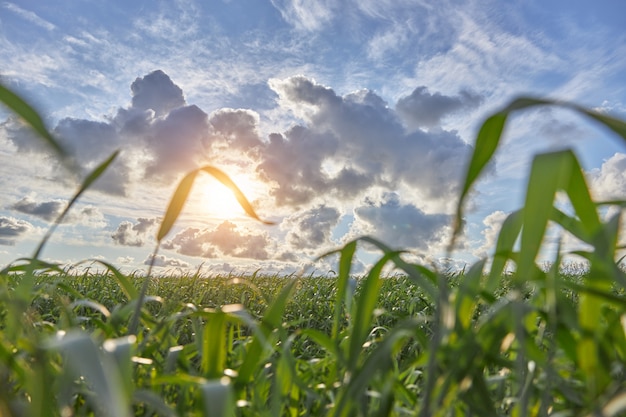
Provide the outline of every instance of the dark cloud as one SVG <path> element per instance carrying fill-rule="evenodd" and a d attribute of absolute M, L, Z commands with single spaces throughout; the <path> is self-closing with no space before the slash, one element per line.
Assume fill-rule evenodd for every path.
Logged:
<path fill-rule="evenodd" d="M 19 212 L 41 218 L 48 221 L 54 221 L 62 212 L 67 205 L 68 204 L 60 201 L 37 202 L 29 197 L 25 197 L 9 207 Z"/>
<path fill-rule="evenodd" d="M 271 243 L 267 234 L 255 234 L 243 228 L 239 228 L 233 223 L 229 221 L 224 221 L 216 227 L 204 229 L 188 228 L 180 232 L 172 239 L 163 243 L 163 249 L 175 250 L 182 255 L 212 258 L 222 255 L 261 260 L 269 259 L 268 247 Z"/>
<path fill-rule="evenodd" d="M 319 253 L 319 248 L 329 244 L 332 231 L 339 221 L 340 216 L 340 212 L 335 208 L 322 205 L 303 212 L 297 213 L 289 217 L 283 221 L 282 226 L 288 230 L 287 240 L 295 249 L 317 249 Z"/>
<path fill-rule="evenodd" d="M 233 148 L 246 152 L 259 148 L 262 144 L 258 129 L 259 116 L 255 113 L 249 110 L 224 108 L 216 111 L 210 115 L 211 135 L 211 144 L 217 147 L 221 146 Z"/>
<path fill-rule="evenodd" d="M 14 115 L 10 115 L 7 119 L 0 124 L 0 128 L 3 132 L 5 137 L 14 145 L 19 153 L 26 154 L 40 153 L 48 150 L 41 139 L 35 134 L 33 130 L 29 127 L 18 117 Z"/>
<path fill-rule="evenodd" d="M 34 229 L 33 225 L 25 221 L 10 217 L 0 216 L 0 245 L 6 245 L 11 246 L 15 245 L 17 239 L 30 232 Z"/>
<path fill-rule="evenodd" d="M 270 192 L 279 205 L 287 204 L 298 205 L 307 203 L 320 194 L 330 190 L 332 179 L 322 170 L 322 163 L 328 158 L 334 155 L 338 148 L 338 140 L 330 134 L 317 133 L 301 126 L 295 126 L 284 135 L 276 134 L 270 135 L 270 141 L 263 151 L 262 162 L 257 166 L 257 171 L 263 180 L 274 182 L 278 186 Z"/>
<path fill-rule="evenodd" d="M 168 267 L 181 268 L 185 269 L 190 267 L 190 264 L 180 259 L 166 257 L 165 255 L 158 255 L 154 256 L 150 254 L 144 261 L 144 265 L 150 265 L 153 259 L 154 259 L 153 265 L 157 267 Z"/>
<path fill-rule="evenodd" d="M 157 70 L 143 77 L 139 77 L 131 84 L 132 98 L 132 107 L 141 110 L 153 110 L 157 116 L 165 115 L 172 110 L 184 106 L 186 103 L 184 98 L 182 89 L 172 82 L 169 76 L 165 74 L 162 70 Z"/>
<path fill-rule="evenodd" d="M 467 91 L 462 91 L 456 96 L 446 96 L 439 93 L 431 94 L 425 85 L 417 88 L 408 96 L 402 98 L 397 102 L 396 109 L 400 115 L 410 128 L 431 128 L 439 125 L 442 119 L 451 114 L 462 111 L 475 108 L 483 102 L 484 97 L 480 95 Z"/>
<path fill-rule="evenodd" d="M 124 221 L 119 224 L 117 229 L 111 235 L 111 237 L 116 244 L 124 246 L 131 246 L 140 247 L 144 245 L 148 233 L 152 231 L 156 224 L 157 219 L 138 218 L 136 223 L 132 223 L 128 221 Z"/>
<path fill-rule="evenodd" d="M 205 147 L 208 131 L 208 115 L 194 105 L 174 109 L 163 119 L 158 119 L 153 122 L 148 131 L 144 135 L 145 144 L 152 157 L 145 169 L 144 177 L 148 178 L 156 176 L 161 179 L 171 179 L 181 172 L 189 171 L 197 166 L 199 161 L 206 152 Z"/>
<path fill-rule="evenodd" d="M 9 207 L 13 210 L 49 221 L 55 221 L 67 206 L 67 202 L 54 200 L 39 202 L 28 196 L 21 199 Z M 67 213 L 63 220 L 63 223 L 78 223 L 84 225 L 95 227 L 101 227 L 106 223 L 103 215 L 101 211 L 94 206 L 78 207 L 75 206 Z"/>
<path fill-rule="evenodd" d="M 418 249 L 422 251 L 428 251 L 432 245 L 440 243 L 445 237 L 446 227 L 450 225 L 452 216 L 444 214 L 427 214 L 414 205 L 401 203 L 397 193 L 386 193 L 381 202 L 366 201 L 364 205 L 354 210 L 356 220 L 365 224 L 366 232 L 395 247 Z"/>

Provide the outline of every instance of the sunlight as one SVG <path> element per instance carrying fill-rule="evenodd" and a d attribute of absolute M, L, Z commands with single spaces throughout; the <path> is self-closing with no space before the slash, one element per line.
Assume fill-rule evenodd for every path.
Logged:
<path fill-rule="evenodd" d="M 199 184 L 202 188 L 202 211 L 206 213 L 221 219 L 231 219 L 236 217 L 247 216 L 244 210 L 242 209 L 232 191 L 214 178 L 208 176 Z M 260 185 L 245 175 L 231 175 L 231 178 L 237 185 L 251 203 L 260 196 Z"/>

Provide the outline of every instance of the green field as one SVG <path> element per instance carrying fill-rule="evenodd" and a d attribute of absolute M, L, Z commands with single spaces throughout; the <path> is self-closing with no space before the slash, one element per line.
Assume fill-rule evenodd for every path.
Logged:
<path fill-rule="evenodd" d="M 72 206 L 118 155 L 113 154 L 89 174 L 32 255 L 9 264 L 0 274 L 0 416 L 281 416 L 617 416 L 626 415 L 626 274 L 623 269 L 620 219 L 626 201 L 593 201 L 575 152 L 566 150 L 536 155 L 531 165 L 524 207 L 507 215 L 492 255 L 457 275 L 405 261 L 402 252 L 370 237 L 361 237 L 337 249 L 337 276 L 162 277 L 125 275 L 108 263 L 92 261 L 108 272 L 75 276 L 64 272 L 60 266 L 42 261 L 40 256 L 50 236 Z M 520 98 L 487 119 L 478 133 L 457 206 L 454 237 L 462 233 L 464 201 L 497 148 L 508 117 L 524 107 L 561 106 L 597 121 L 626 141 L 626 122 L 568 103 Z M 258 219 L 250 204 L 227 175 L 211 166 L 197 168 L 182 179 L 163 216 L 153 256 L 176 221 L 198 174 L 206 172 L 231 188 L 248 214 Z M 536 261 L 549 224 L 587 245 L 575 254 L 586 262 L 576 270 L 561 262 L 565 254 L 557 250 L 549 267 L 540 268 Z M 0 85 L 0 100 L 23 118 L 62 159 L 66 155 L 29 105 Z M 356 277 L 350 270 L 359 245 L 378 249 L 378 258 L 364 275 Z M 557 192 L 569 198 L 566 212 L 554 204 Z M 449 253 L 453 255 L 455 238 L 451 240 Z M 396 276 L 385 275 L 391 266 Z"/>

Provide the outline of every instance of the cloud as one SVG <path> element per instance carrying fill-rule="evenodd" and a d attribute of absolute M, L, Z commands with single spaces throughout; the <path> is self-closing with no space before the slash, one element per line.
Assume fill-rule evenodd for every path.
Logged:
<path fill-rule="evenodd" d="M 427 253 L 431 252 L 434 246 L 441 246 L 447 240 L 452 216 L 438 213 L 428 214 L 412 204 L 405 204 L 401 203 L 399 195 L 395 193 L 385 193 L 381 201 L 375 202 L 368 199 L 363 206 L 358 207 L 354 210 L 355 218 L 355 223 L 353 227 L 361 233 L 369 234 L 394 247 L 401 248 L 411 248 Z"/>
<path fill-rule="evenodd" d="M 31 11 L 26 10 L 20 7 L 13 3 L 8 2 L 4 2 L 3 7 L 13 12 L 24 19 L 29 21 L 34 24 L 40 27 L 49 31 L 55 30 L 56 26 L 50 22 L 42 18 L 35 13 Z"/>
<path fill-rule="evenodd" d="M 233 148 L 245 152 L 249 152 L 261 147 L 262 143 L 258 129 L 259 119 L 259 115 L 252 110 L 223 108 L 210 114 L 209 118 L 210 128 L 210 141 L 213 146 Z"/>
<path fill-rule="evenodd" d="M 158 256 L 149 255 L 143 262 L 144 265 L 150 265 L 154 258 L 153 266 L 158 267 L 168 267 L 181 268 L 185 269 L 190 267 L 190 264 L 180 259 L 175 258 L 171 258 L 164 255 L 156 255 Z"/>
<path fill-rule="evenodd" d="M 283 135 L 279 134 L 270 135 L 270 141 L 263 152 L 263 160 L 256 169 L 268 181 L 275 181 L 278 186 L 272 193 L 279 204 L 297 205 L 309 202 L 319 195 L 324 194 L 342 199 L 353 198 L 371 187 L 380 186 L 393 189 L 403 185 L 409 186 L 422 197 L 449 200 L 458 185 L 461 171 L 470 148 L 455 132 L 439 129 L 432 132 L 421 131 L 407 132 L 401 123 L 398 114 L 388 107 L 383 98 L 368 90 L 362 90 L 339 97 L 333 90 L 302 76 L 282 80 L 270 79 L 270 86 L 279 94 L 281 106 L 303 120 L 305 125 L 294 126 Z M 334 172 L 327 167 L 338 167 Z"/>
<path fill-rule="evenodd" d="M 332 20 L 334 14 L 333 9 L 333 2 L 330 0 L 321 0 L 313 2 L 304 2 L 297 0 L 272 0 L 272 4 L 281 14 L 284 20 L 298 29 L 308 31 L 320 30 L 324 25 Z"/>
<path fill-rule="evenodd" d="M 182 89 L 172 82 L 169 76 L 165 74 L 162 70 L 156 70 L 143 77 L 139 77 L 131 84 L 132 98 L 132 107 L 139 110 L 153 110 L 158 118 L 177 108 L 185 106 L 185 101 Z"/>
<path fill-rule="evenodd" d="M 54 221 L 62 212 L 67 205 L 68 204 L 60 201 L 55 201 L 37 202 L 29 197 L 25 197 L 9 207 L 21 213 L 29 214 L 33 216 L 41 218 L 48 221 Z"/>
<path fill-rule="evenodd" d="M 189 256 L 211 258 L 215 258 L 221 255 L 262 260 L 270 259 L 268 248 L 272 243 L 266 234 L 255 234 L 243 228 L 238 227 L 230 221 L 224 221 L 214 228 L 199 229 L 195 228 L 187 228 L 177 234 L 170 240 L 163 243 L 162 247 L 165 249 L 174 250 L 178 253 Z"/>
<path fill-rule="evenodd" d="M 319 199 L 335 198 L 341 201 L 353 201 L 373 187 L 399 188 L 408 187 L 420 198 L 448 201 L 457 187 L 464 161 L 470 148 L 455 132 L 442 130 L 407 132 L 398 114 L 380 96 L 369 90 L 360 90 L 340 97 L 331 89 L 303 76 L 270 80 L 269 85 L 279 96 L 279 111 L 290 111 L 304 122 L 265 139 L 261 137 L 259 115 L 251 110 L 225 108 L 214 111 L 209 115 L 195 105 L 187 105 L 182 90 L 162 71 L 158 70 L 135 80 L 132 85 L 132 106 L 120 109 L 105 122 L 67 118 L 60 120 L 54 131 L 86 169 L 93 168 L 116 149 L 122 149 L 121 155 L 96 183 L 95 188 L 114 195 L 128 196 L 131 187 L 142 182 L 151 186 L 171 182 L 184 173 L 202 164 L 216 160 L 236 163 L 248 170 L 257 173 L 260 179 L 272 185 L 270 195 L 278 205 L 301 206 Z M 28 133 L 11 124 L 4 127 L 8 137 L 18 149 L 42 150 L 23 138 Z M 449 109 L 455 99 L 419 90 L 422 98 L 444 100 Z M 476 97 L 460 94 L 455 100 L 465 103 Z"/>
<path fill-rule="evenodd" d="M 120 223 L 115 231 L 111 235 L 111 237 L 116 244 L 124 246 L 132 246 L 139 247 L 144 246 L 146 237 L 155 227 L 157 219 L 155 218 L 138 218 L 136 223 L 132 223 L 128 221 L 124 221 Z"/>
<path fill-rule="evenodd" d="M 509 214 L 498 210 L 485 217 L 482 222 L 485 227 L 481 232 L 484 239 L 483 244 L 472 252 L 477 258 L 486 258 L 489 256 L 493 255 L 493 251 L 496 246 L 497 238 L 503 223 Z"/>
<path fill-rule="evenodd" d="M 474 109 L 483 102 L 484 97 L 480 95 L 467 91 L 462 91 L 456 96 L 448 96 L 437 93 L 431 94 L 426 86 L 422 86 L 415 89 L 409 96 L 403 97 L 396 103 L 396 108 L 399 114 L 411 129 L 422 127 L 431 128 L 439 125 L 442 119 L 451 114 L 462 111 Z"/>
<path fill-rule="evenodd" d="M 40 218 L 50 222 L 56 220 L 67 206 L 67 202 L 55 200 L 39 202 L 28 196 L 21 199 L 8 207 L 18 212 Z M 102 227 L 106 225 L 106 221 L 102 212 L 97 208 L 93 206 L 85 206 L 83 207 L 73 207 L 64 218 L 63 223 L 70 223 L 79 224 L 92 227 Z"/>
<path fill-rule="evenodd" d="M 181 173 L 195 168 L 206 153 L 205 149 L 209 127 L 207 114 L 194 105 L 186 105 L 182 91 L 164 72 L 157 70 L 135 80 L 131 85 L 132 105 L 127 108 L 119 108 L 114 116 L 105 121 L 96 121 L 72 118 L 61 119 L 52 132 L 69 151 L 86 173 L 93 169 L 116 150 L 121 150 L 121 154 L 106 172 L 94 183 L 93 188 L 110 194 L 123 196 L 127 195 L 133 182 L 147 179 L 154 182 L 170 181 Z M 15 118 L 10 118 L 0 125 L 9 141 L 21 152 L 48 154 L 48 150 L 41 145 L 41 140 L 35 138 L 33 133 Z M 68 174 L 58 172 L 58 177 L 63 178 Z"/>
<path fill-rule="evenodd" d="M 595 199 L 601 200 L 622 199 L 626 193 L 626 153 L 616 153 L 605 161 L 600 168 L 594 169 L 587 173 L 587 177 L 593 194 Z"/>
<path fill-rule="evenodd" d="M 130 256 L 121 256 L 116 258 L 116 263 L 121 264 L 131 264 L 134 262 L 135 258 Z"/>
<path fill-rule="evenodd" d="M 321 248 L 331 243 L 331 234 L 333 229 L 338 223 L 340 216 L 340 212 L 336 208 L 320 205 L 305 211 L 297 213 L 289 217 L 282 222 L 281 226 L 288 231 L 286 239 L 289 244 L 294 248 L 299 250 L 306 249 L 313 249 L 318 255 Z M 282 255 L 286 257 L 289 255 Z"/>
<path fill-rule="evenodd" d="M 34 230 L 33 225 L 25 221 L 11 217 L 1 216 L 0 219 L 0 245 L 4 245 L 13 246 L 19 238 Z"/>

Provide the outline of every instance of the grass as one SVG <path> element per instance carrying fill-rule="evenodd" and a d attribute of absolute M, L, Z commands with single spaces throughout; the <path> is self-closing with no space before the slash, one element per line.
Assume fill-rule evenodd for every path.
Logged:
<path fill-rule="evenodd" d="M 491 258 L 481 260 L 456 276 L 403 260 L 403 253 L 365 235 L 324 256 L 337 255 L 337 277 L 233 276 L 205 278 L 197 276 L 161 277 L 124 275 L 112 265 L 99 262 L 105 274 L 73 276 L 39 258 L 48 238 L 74 203 L 109 166 L 118 154 L 114 153 L 88 175 L 32 256 L 9 264 L 0 274 L 0 416 L 149 416 L 430 416 L 626 416 L 626 275 L 620 265 L 620 216 L 626 201 L 597 202 L 592 199 L 576 155 L 570 150 L 537 155 L 530 168 L 524 206 L 506 217 Z M 626 141 L 625 122 L 572 104 L 522 97 L 488 118 L 480 129 L 459 198 L 454 235 L 462 234 L 463 202 L 498 148 L 504 126 L 513 113 L 535 106 L 562 106 L 597 121 Z M 177 219 L 198 173 L 207 172 L 231 188 L 248 214 L 260 220 L 244 196 L 226 174 L 209 166 L 194 170 L 182 179 L 163 216 L 153 256 Z M 586 260 L 583 271 L 563 264 L 563 250 L 558 250 L 550 265 L 540 268 L 535 260 L 549 225 L 570 234 L 591 248 L 575 253 Z M 68 157 L 29 105 L 3 86 L 0 99 L 25 120 L 62 159 Z M 379 258 L 364 275 L 357 278 L 350 271 L 358 245 L 378 248 Z M 570 215 L 553 206 L 557 191 L 569 197 Z M 605 219 L 600 214 L 609 205 L 617 214 Z M 515 265 L 515 274 L 506 274 L 505 265 Z M 397 275 L 383 276 L 391 265 Z M 453 255 L 455 239 L 451 239 L 449 254 Z"/>

